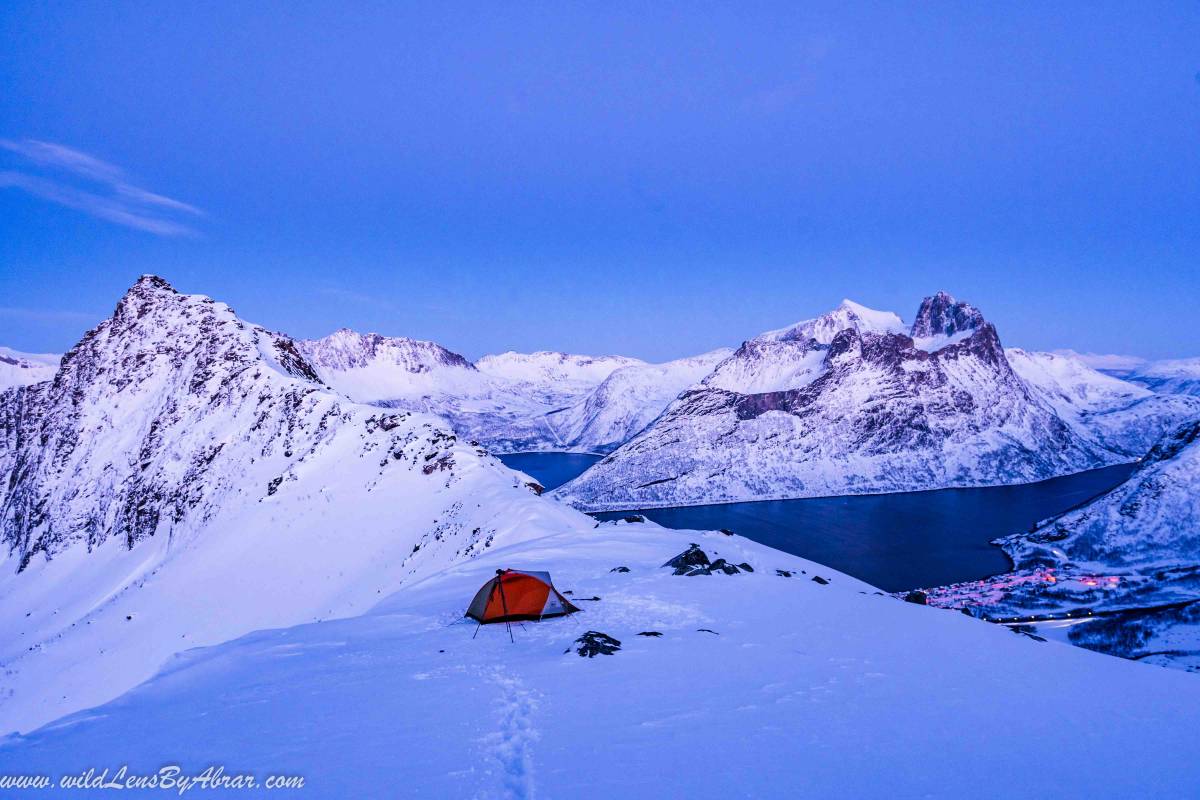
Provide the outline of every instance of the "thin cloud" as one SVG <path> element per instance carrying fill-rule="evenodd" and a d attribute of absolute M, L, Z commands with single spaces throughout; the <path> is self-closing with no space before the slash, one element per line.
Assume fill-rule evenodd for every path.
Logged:
<path fill-rule="evenodd" d="M 203 212 L 190 204 L 146 190 L 131 183 L 119 167 L 64 145 L 34 140 L 15 141 L 0 139 L 0 148 L 19 156 L 25 168 L 38 167 L 57 173 L 54 177 L 15 170 L 0 171 L 0 188 L 15 188 L 47 201 L 71 208 L 112 223 L 162 236 L 195 236 L 198 232 L 179 218 L 203 216 Z"/>

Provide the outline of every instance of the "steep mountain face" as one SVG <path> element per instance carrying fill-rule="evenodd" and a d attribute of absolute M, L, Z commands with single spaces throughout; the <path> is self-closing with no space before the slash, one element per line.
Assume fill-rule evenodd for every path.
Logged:
<path fill-rule="evenodd" d="M 457 437 L 435 417 L 356 405 L 325 387 L 295 341 L 240 320 L 229 307 L 205 297 L 181 295 L 160 279 L 146 275 L 129 290 L 112 315 L 65 355 L 54 380 L 0 392 L 0 672 L 0 731 L 31 725 L 108 698 L 151 674 L 171 652 L 228 639 L 249 630 L 358 613 L 407 580 L 506 541 L 590 525 L 590 520 L 532 495 L 521 476 Z"/>
<path fill-rule="evenodd" d="M 1015 573 L 990 580 L 931 590 L 930 602 L 941 607 L 970 608 L 975 614 L 995 619 L 1069 617 L 1072 625 L 1047 620 L 1039 629 L 1092 649 L 1195 671 L 1200 669 L 1200 422 L 1197 418 L 1162 437 L 1126 482 L 1079 508 L 1047 522 L 1030 533 L 1018 534 L 997 541 L 1014 561 Z"/>
<path fill-rule="evenodd" d="M 923 301 L 910 336 L 894 332 L 895 323 L 846 326 L 824 342 L 845 309 L 748 342 L 697 388 L 684 393 L 654 424 L 555 494 L 570 503 L 586 509 L 614 509 L 1026 482 L 1125 460 L 1082 437 L 1036 396 L 1012 369 L 993 326 L 974 308 L 941 293 Z M 855 312 L 857 319 L 882 320 L 894 315 Z"/>
<path fill-rule="evenodd" d="M 1164 393 L 1184 394 L 1200 396 L 1200 358 L 1155 361 L 1138 368 L 1128 375 L 1128 380 L 1147 387 L 1157 392 Z"/>
<path fill-rule="evenodd" d="M 657 364 L 636 364 L 616 369 L 598 386 L 569 408 L 549 415 L 548 420 L 558 433 L 559 439 L 568 449 L 598 453 L 609 452 L 627 441 L 647 426 L 683 391 L 711 372 L 715 366 L 729 357 L 734 351 L 723 349 L 698 356 Z"/>
<path fill-rule="evenodd" d="M 962 339 L 984 326 L 986 322 L 981 312 L 969 304 L 957 302 L 953 297 L 944 292 L 939 292 L 933 296 L 924 300 L 909 333 L 914 340 L 923 344 L 922 349 L 933 350 Z"/>
<path fill-rule="evenodd" d="M 1097 371 L 1076 358 L 1062 354 L 1033 352 L 1010 347 L 1005 353 L 1014 370 L 1038 397 L 1050 407 L 1082 437 L 1091 441 L 1097 446 L 1125 456 L 1129 461 L 1142 457 L 1161 436 L 1186 421 L 1200 416 L 1200 398 L 1185 395 L 1157 394 L 1144 387 Z"/>
<path fill-rule="evenodd" d="M 0 390 L 18 386 L 23 386 L 51 379 L 57 370 L 61 355 L 53 354 L 30 354 L 17 351 L 4 347 L 0 347 Z"/>

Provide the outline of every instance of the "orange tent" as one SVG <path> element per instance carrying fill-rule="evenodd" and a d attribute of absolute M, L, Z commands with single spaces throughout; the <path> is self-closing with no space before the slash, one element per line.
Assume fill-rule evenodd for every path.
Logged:
<path fill-rule="evenodd" d="M 538 572 L 511 570 L 497 570 L 497 575 L 480 588 L 465 614 L 481 623 L 509 622 L 567 615 L 579 610 L 554 588 L 548 572 Z"/>

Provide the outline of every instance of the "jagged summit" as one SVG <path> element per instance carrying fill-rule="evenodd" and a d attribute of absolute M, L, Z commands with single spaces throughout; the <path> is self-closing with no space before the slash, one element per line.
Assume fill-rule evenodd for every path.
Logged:
<path fill-rule="evenodd" d="M 968 333 L 982 327 L 986 322 L 981 312 L 970 304 L 958 301 L 951 295 L 943 291 L 939 292 L 923 300 L 909 334 L 913 339 L 922 339 L 936 337 L 953 337 L 960 334 Z"/>

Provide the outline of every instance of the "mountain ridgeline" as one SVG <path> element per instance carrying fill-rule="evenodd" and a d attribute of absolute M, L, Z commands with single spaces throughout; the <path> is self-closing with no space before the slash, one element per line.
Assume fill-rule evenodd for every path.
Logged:
<path fill-rule="evenodd" d="M 1082 366 L 1069 373 L 1047 365 L 1050 355 L 1018 352 L 1025 376 L 1019 375 L 994 326 L 975 307 L 940 292 L 923 301 L 911 326 L 904 326 L 899 317 L 846 301 L 830 314 L 748 340 L 698 385 L 685 390 L 650 426 L 555 494 L 563 500 L 586 510 L 609 510 L 1028 482 L 1136 459 L 1169 427 L 1200 412 L 1196 398 L 1158 396 L 1133 386 L 1098 396 L 1093 386 L 1123 383 Z"/>

